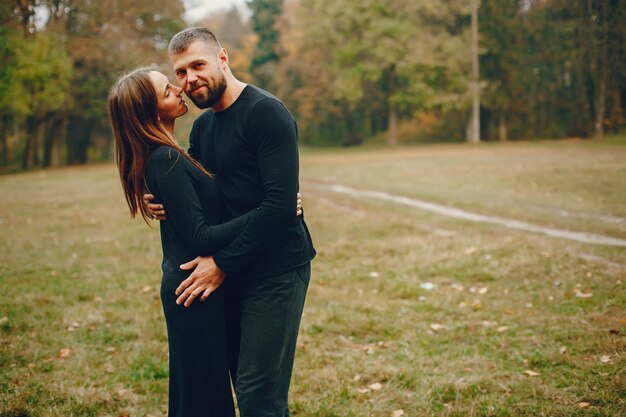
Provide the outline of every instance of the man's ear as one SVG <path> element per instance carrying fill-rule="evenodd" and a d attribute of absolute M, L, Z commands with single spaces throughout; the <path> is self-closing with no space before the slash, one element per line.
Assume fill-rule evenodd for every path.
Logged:
<path fill-rule="evenodd" d="M 218 55 L 218 61 L 220 64 L 220 66 L 228 66 L 229 64 L 229 59 L 227 50 L 225 48 L 221 48 L 221 49 Z"/>

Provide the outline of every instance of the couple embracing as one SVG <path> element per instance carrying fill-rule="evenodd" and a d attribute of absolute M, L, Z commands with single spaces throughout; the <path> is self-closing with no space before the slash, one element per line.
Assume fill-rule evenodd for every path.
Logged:
<path fill-rule="evenodd" d="M 173 37 L 167 50 L 179 85 L 172 85 L 165 75 L 149 69 L 139 69 L 121 77 L 112 88 L 109 97 L 109 109 L 115 140 L 116 158 L 130 214 L 159 218 L 163 253 L 161 297 L 167 327 L 170 358 L 169 417 L 230 417 L 235 415 L 231 389 L 231 379 L 241 417 L 288 417 L 287 399 L 296 346 L 296 341 L 310 276 L 310 263 L 315 253 L 299 202 L 297 128 L 292 116 L 278 99 L 265 91 L 237 80 L 230 70 L 228 54 L 209 30 L 202 28 L 187 28 Z M 182 92 L 200 108 L 207 109 L 193 124 L 188 153 L 181 149 L 173 135 L 175 120 L 188 111 Z"/>

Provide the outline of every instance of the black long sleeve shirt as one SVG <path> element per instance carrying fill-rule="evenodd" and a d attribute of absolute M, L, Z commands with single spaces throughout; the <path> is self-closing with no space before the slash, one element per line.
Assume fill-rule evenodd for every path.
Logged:
<path fill-rule="evenodd" d="M 296 123 L 282 102 L 270 94 L 248 84 L 234 103 L 222 112 L 205 111 L 195 122 L 191 131 L 189 153 L 215 175 L 221 197 L 223 220 L 233 219 L 257 207 L 240 235 L 225 248 L 214 254 L 215 263 L 228 275 L 247 277 L 261 277 L 281 273 L 309 262 L 316 254 L 303 216 L 296 217 L 296 194 L 299 188 L 298 179 L 299 171 Z"/>
<path fill-rule="evenodd" d="M 163 287 L 167 289 L 176 287 L 190 273 L 180 270 L 180 265 L 193 259 L 199 255 L 205 256 L 212 255 L 232 242 L 242 231 L 257 210 L 251 211 L 226 223 L 221 224 L 219 193 L 214 179 L 205 174 L 175 149 L 167 146 L 160 146 L 151 152 L 146 165 L 146 180 L 149 191 L 155 196 L 156 200 L 167 208 L 167 220 L 160 222 L 161 237 L 163 252 Z"/>

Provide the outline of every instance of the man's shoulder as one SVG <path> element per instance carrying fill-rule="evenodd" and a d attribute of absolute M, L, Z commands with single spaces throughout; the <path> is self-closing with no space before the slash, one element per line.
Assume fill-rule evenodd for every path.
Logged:
<path fill-rule="evenodd" d="M 249 84 L 251 100 L 249 100 L 251 109 L 256 113 L 264 115 L 278 111 L 291 115 L 282 101 L 272 94 L 258 87 Z"/>

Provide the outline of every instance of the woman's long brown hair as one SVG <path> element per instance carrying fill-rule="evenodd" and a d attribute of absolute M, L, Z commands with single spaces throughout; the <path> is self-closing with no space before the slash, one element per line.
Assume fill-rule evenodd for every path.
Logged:
<path fill-rule="evenodd" d="M 187 155 L 185 151 L 177 144 L 174 138 L 164 127 L 158 117 L 158 102 L 156 93 L 149 76 L 151 69 L 147 68 L 139 68 L 119 78 L 111 89 L 108 100 L 110 120 L 114 136 L 116 160 L 126 200 L 130 209 L 131 217 L 135 217 L 138 210 L 147 224 L 150 217 L 147 208 L 143 203 L 142 196 L 148 192 L 145 176 L 145 172 L 147 161 L 152 150 L 161 145 L 169 146 L 177 150 L 202 171 L 208 174 L 200 164 Z"/>

